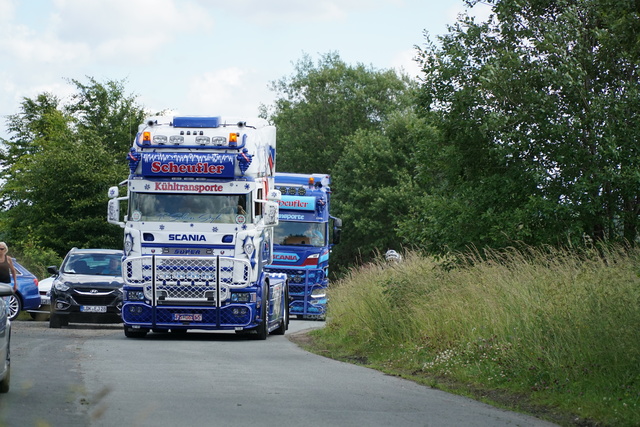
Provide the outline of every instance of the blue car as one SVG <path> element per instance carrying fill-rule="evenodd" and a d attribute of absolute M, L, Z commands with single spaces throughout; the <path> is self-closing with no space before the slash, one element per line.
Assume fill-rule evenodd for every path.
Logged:
<path fill-rule="evenodd" d="M 22 310 L 34 310 L 40 308 L 41 300 L 38 290 L 38 279 L 24 267 L 13 258 L 12 259 L 16 270 L 18 283 L 17 286 L 17 292 L 13 295 L 9 297 L 9 316 L 10 320 L 14 320 Z"/>

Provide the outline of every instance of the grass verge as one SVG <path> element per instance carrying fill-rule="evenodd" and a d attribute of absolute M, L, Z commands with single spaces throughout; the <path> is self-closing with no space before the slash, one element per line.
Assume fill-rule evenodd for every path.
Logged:
<path fill-rule="evenodd" d="M 469 396 L 503 407 L 532 414 L 562 425 L 640 426 L 640 281 L 639 270 L 640 251 L 616 248 L 575 253 L 550 249 L 541 250 L 490 252 L 439 260 L 408 253 L 402 264 L 373 264 L 351 271 L 348 276 L 332 285 L 326 327 L 308 334 L 301 344 L 311 351 L 330 357 L 360 364 L 448 391 Z"/>

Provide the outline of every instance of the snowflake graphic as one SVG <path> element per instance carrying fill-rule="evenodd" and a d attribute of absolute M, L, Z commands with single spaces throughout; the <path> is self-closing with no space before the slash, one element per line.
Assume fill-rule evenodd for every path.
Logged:
<path fill-rule="evenodd" d="M 162 223 L 159 227 L 160 230 L 164 230 L 165 228 L 165 227 Z"/>
<path fill-rule="evenodd" d="M 150 190 L 151 186 L 149 184 L 145 184 L 145 190 Z"/>

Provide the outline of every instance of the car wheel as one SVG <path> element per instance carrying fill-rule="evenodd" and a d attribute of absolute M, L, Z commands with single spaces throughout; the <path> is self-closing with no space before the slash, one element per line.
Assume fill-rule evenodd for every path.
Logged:
<path fill-rule="evenodd" d="M 49 315 L 45 313 L 36 313 L 32 312 L 30 313 L 29 313 L 32 319 L 36 321 L 45 321 L 49 319 Z"/>
<path fill-rule="evenodd" d="M 10 340 L 7 345 L 6 362 L 6 372 L 5 376 L 1 382 L 0 380 L 0 393 L 6 393 L 9 391 L 10 385 L 10 370 Z"/>
<path fill-rule="evenodd" d="M 20 312 L 22 309 L 22 302 L 19 296 L 14 294 L 14 295 L 10 296 L 9 299 L 9 319 L 11 320 L 15 320 L 18 316 Z"/>

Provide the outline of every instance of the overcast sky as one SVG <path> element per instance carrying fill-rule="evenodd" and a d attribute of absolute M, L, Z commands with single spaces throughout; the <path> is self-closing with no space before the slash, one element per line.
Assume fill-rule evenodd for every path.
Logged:
<path fill-rule="evenodd" d="M 167 109 L 179 114 L 257 116 L 259 104 L 271 104 L 275 95 L 268 88 L 269 83 L 293 74 L 295 64 L 306 52 L 316 61 L 322 53 L 337 52 L 347 64 L 361 63 L 376 69 L 402 68 L 414 77 L 418 71 L 412 59 L 415 54 L 414 45 L 424 45 L 424 30 L 433 37 L 446 32 L 446 26 L 454 23 L 458 14 L 466 9 L 462 0 L 114 0 L 0 0 L 0 137 L 6 137 L 6 116 L 19 112 L 20 100 L 50 91 L 63 99 L 74 90 L 65 79 L 75 79 L 87 82 L 86 75 L 101 81 L 126 79 L 125 90 L 139 97 L 137 101 L 151 112 Z M 471 10 L 479 17 L 489 12 L 476 9 Z"/>

